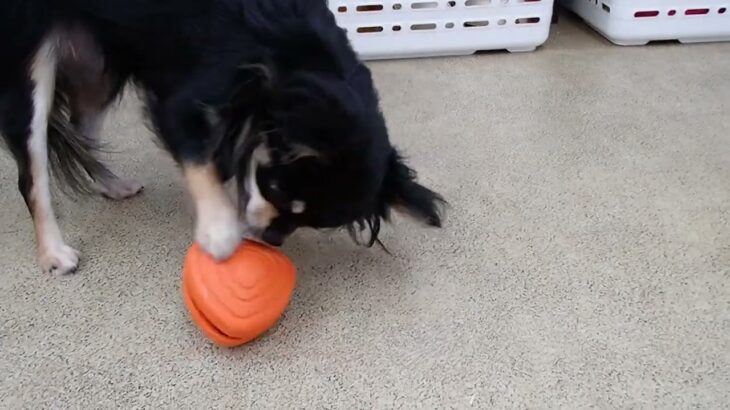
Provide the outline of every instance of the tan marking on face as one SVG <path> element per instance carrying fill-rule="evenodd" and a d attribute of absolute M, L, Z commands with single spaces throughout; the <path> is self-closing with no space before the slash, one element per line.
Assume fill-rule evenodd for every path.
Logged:
<path fill-rule="evenodd" d="M 271 223 L 279 214 L 278 210 L 269 202 L 264 198 L 260 191 L 256 178 L 256 174 L 258 165 L 269 158 L 265 147 L 260 146 L 255 149 L 249 168 L 249 171 L 246 182 L 246 188 L 249 198 L 245 212 L 247 224 L 251 227 L 257 229 L 266 229 Z"/>
<path fill-rule="evenodd" d="M 291 212 L 294 214 L 300 214 L 304 212 L 306 208 L 306 203 L 300 200 L 296 200 L 291 202 Z"/>

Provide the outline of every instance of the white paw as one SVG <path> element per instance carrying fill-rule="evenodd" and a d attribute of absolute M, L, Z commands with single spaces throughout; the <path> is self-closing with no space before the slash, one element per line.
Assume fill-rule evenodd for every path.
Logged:
<path fill-rule="evenodd" d="M 242 231 L 235 215 L 227 215 L 223 213 L 211 218 L 211 217 L 199 220 L 196 232 L 196 240 L 204 250 L 216 260 L 221 261 L 226 259 L 235 251 L 242 239 Z"/>
<path fill-rule="evenodd" d="M 105 182 L 99 188 L 100 192 L 104 197 L 115 200 L 120 200 L 129 198 L 138 194 L 144 189 L 143 185 L 139 182 L 133 179 L 120 178 L 116 178 Z"/>
<path fill-rule="evenodd" d="M 79 259 L 79 252 L 63 243 L 62 243 L 39 250 L 39 262 L 43 272 L 58 276 L 75 272 L 77 268 Z"/>

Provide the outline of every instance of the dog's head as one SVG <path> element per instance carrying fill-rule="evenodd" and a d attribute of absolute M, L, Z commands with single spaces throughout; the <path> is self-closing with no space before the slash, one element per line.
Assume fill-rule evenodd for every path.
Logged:
<path fill-rule="evenodd" d="M 367 242 L 370 246 L 377 238 L 381 220 L 387 219 L 391 208 L 402 210 L 432 226 L 440 226 L 440 196 L 416 182 L 415 172 L 406 165 L 397 150 L 391 146 L 370 72 L 355 56 L 343 31 L 338 27 L 323 1 L 267 0 L 246 10 L 247 25 L 269 52 L 263 62 L 248 68 L 257 72 L 261 87 L 256 96 L 257 112 L 242 128 L 236 174 L 242 198 L 240 207 L 246 224 L 265 241 L 278 246 L 298 227 L 329 228 L 346 226 L 353 233 L 367 228 L 371 234 Z"/>

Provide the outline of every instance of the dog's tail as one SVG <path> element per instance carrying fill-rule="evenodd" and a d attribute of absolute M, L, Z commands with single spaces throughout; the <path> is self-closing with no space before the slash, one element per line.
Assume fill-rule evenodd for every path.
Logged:
<path fill-rule="evenodd" d="M 95 192 L 95 182 L 113 179 L 114 175 L 100 159 L 96 156 L 103 151 L 100 142 L 82 134 L 72 123 L 71 112 L 68 98 L 58 87 L 55 92 L 53 108 L 49 119 L 48 132 L 48 156 L 54 176 L 65 183 L 60 186 L 65 193 L 78 193 L 87 194 Z M 71 192 L 65 188 L 70 188 Z"/>

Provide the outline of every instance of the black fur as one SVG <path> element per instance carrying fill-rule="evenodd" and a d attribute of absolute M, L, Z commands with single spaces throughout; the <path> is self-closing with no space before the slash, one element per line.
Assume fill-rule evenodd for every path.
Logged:
<path fill-rule="evenodd" d="M 85 183 L 114 176 L 94 154 L 99 144 L 81 133 L 73 120 L 94 102 L 100 109 L 117 97 L 130 82 L 143 92 L 152 127 L 176 161 L 204 163 L 215 160 L 223 179 L 234 178 L 245 188 L 253 152 L 260 145 L 265 146 L 271 161 L 258 167 L 255 178 L 264 198 L 280 211 L 262 236 L 276 245 L 299 226 L 322 228 L 346 226 L 353 232 L 364 229 L 371 231 L 368 246 L 376 242 L 381 219 L 387 219 L 390 207 L 402 208 L 432 226 L 440 226 L 442 197 L 415 182 L 415 173 L 390 144 L 369 69 L 360 62 L 322 0 L 3 0 L 0 4 L 0 114 L 0 129 L 19 166 L 19 186 L 26 199 L 30 184 L 26 145 L 32 109 L 31 86 L 28 77 L 34 52 L 48 35 L 55 32 L 59 39 L 57 96 L 49 128 L 49 146 L 51 161 L 72 187 L 83 188 Z M 306 211 L 294 214 L 289 209 L 292 200 L 306 202 Z M 313 154 L 298 157 L 304 147 Z"/>

